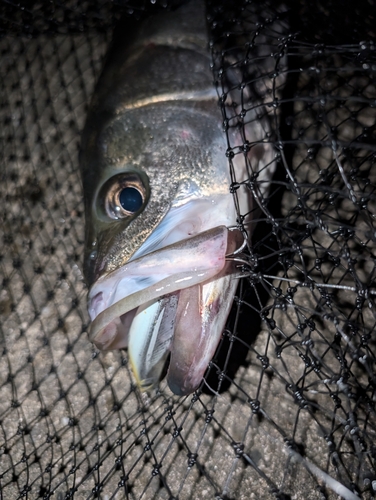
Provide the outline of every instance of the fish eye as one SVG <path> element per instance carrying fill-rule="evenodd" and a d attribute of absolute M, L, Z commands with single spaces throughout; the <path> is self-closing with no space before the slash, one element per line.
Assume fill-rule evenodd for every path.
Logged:
<path fill-rule="evenodd" d="M 102 188 L 100 194 L 101 203 L 107 216 L 113 219 L 120 219 L 128 217 L 136 213 L 142 208 L 145 203 L 147 195 L 147 190 L 140 176 L 135 173 L 125 173 L 116 175 L 107 181 Z"/>
<path fill-rule="evenodd" d="M 142 195 L 139 190 L 134 187 L 125 187 L 119 194 L 119 200 L 120 204 L 124 210 L 129 212 L 134 213 L 140 209 L 143 203 Z"/>

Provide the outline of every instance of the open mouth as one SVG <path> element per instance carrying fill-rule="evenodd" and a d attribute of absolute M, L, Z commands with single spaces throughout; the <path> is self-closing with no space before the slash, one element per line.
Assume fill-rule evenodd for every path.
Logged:
<path fill-rule="evenodd" d="M 92 320 L 90 339 L 97 347 L 104 350 L 128 347 L 130 362 L 139 387 L 145 390 L 157 384 L 169 354 L 170 361 L 167 373 L 167 381 L 170 388 L 175 394 L 182 395 L 191 393 L 198 387 L 219 343 L 237 285 L 237 281 L 233 276 L 235 270 L 233 262 L 226 260 L 227 255 L 233 254 L 244 240 L 241 231 L 231 231 L 224 226 L 219 226 L 145 255 L 98 279 L 91 289 L 89 295 L 89 312 Z"/>

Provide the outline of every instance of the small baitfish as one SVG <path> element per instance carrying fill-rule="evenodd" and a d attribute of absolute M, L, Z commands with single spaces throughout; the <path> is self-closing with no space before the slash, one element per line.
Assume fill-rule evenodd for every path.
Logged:
<path fill-rule="evenodd" d="M 128 348 L 130 363 L 139 387 L 145 390 L 157 384 L 168 359 L 167 380 L 170 389 L 177 395 L 189 394 L 198 387 L 220 340 L 237 286 L 234 262 L 227 259 L 244 243 L 244 234 L 238 230 L 230 230 L 238 223 L 235 205 L 229 187 L 231 181 L 226 153 L 227 145 L 211 71 L 204 3 L 194 0 L 174 10 L 153 16 L 119 37 L 109 54 L 94 94 L 83 135 L 80 159 L 84 189 L 86 221 L 85 276 L 89 285 L 88 308 L 91 320 L 90 338 L 100 350 Z M 267 145 L 260 144 L 248 151 L 248 159 L 258 170 L 273 162 L 273 154 Z M 244 185 L 237 190 L 241 213 L 252 211 L 252 198 Z M 248 178 L 245 157 L 243 153 L 233 159 L 238 183 Z M 247 131 L 249 143 L 260 142 L 265 132 L 253 122 Z M 241 145 L 245 139 L 234 129 L 232 141 Z"/>

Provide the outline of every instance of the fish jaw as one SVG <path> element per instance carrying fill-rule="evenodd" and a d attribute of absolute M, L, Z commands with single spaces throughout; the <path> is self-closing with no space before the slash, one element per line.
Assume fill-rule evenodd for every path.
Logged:
<path fill-rule="evenodd" d="M 128 346 L 130 362 L 140 389 L 145 390 L 157 383 L 168 355 L 171 350 L 171 362 L 168 379 L 171 390 L 180 395 L 195 391 L 219 342 L 236 286 L 231 276 L 233 268 L 226 260 L 226 255 L 233 253 L 240 244 L 243 237 L 239 231 L 230 231 L 224 226 L 219 226 L 153 252 L 131 262 L 95 284 L 91 292 L 89 311 L 92 320 L 91 339 L 100 349 L 114 349 Z M 139 289 L 135 291 L 134 285 L 138 282 Z M 122 291 L 118 293 L 119 286 Z"/>
<path fill-rule="evenodd" d="M 218 346 L 237 286 L 237 281 L 231 273 L 232 264 L 228 262 L 222 272 L 212 280 L 189 287 L 139 307 L 129 332 L 129 343 L 128 348 L 130 363 L 138 385 L 143 390 L 147 390 L 157 385 L 169 354 L 170 358 L 167 374 L 167 382 L 172 392 L 180 396 L 189 394 L 195 391 L 202 381 L 206 370 Z"/>
<path fill-rule="evenodd" d="M 89 313 L 92 319 L 91 332 L 91 340 L 103 349 L 107 349 L 110 344 L 102 342 L 102 331 L 115 320 L 137 307 L 147 302 L 162 296 L 207 280 L 218 274 L 224 268 L 227 245 L 227 238 L 228 230 L 223 225 L 177 243 L 173 244 L 132 261 L 114 272 L 97 281 L 90 291 L 89 298 Z"/>
<path fill-rule="evenodd" d="M 191 393 L 199 387 L 210 362 L 214 355 L 220 341 L 236 290 L 237 282 L 228 268 L 233 266 L 229 262 L 217 279 L 182 290 L 180 294 L 177 310 L 176 325 L 171 347 L 171 356 L 167 376 L 167 382 L 172 392 L 178 395 L 186 395 Z"/>

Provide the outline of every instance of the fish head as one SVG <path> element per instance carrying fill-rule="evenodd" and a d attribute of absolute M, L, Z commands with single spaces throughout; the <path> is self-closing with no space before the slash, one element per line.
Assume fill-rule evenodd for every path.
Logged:
<path fill-rule="evenodd" d="M 167 107 L 162 105 L 147 106 L 143 109 L 129 110 L 104 125 L 99 134 L 97 130 L 90 136 L 85 138 L 81 155 L 86 213 L 85 276 L 89 287 L 100 277 L 120 268 L 133 257 L 171 209 L 189 205 L 190 219 L 182 218 L 178 222 L 193 226 L 186 229 L 189 236 L 207 228 L 207 221 L 202 218 L 200 201 L 205 200 L 212 206 L 221 195 L 228 195 L 228 182 L 226 170 L 225 145 L 220 128 L 205 111 L 191 110 L 183 105 L 176 104 Z M 168 229 L 155 247 L 173 243 L 179 239 L 178 230 L 175 238 Z M 192 205 L 197 207 L 195 212 Z"/>
<path fill-rule="evenodd" d="M 244 122 L 239 122 L 240 113 L 239 104 L 246 95 L 236 82 L 229 88 L 226 104 L 233 114 L 225 135 L 210 65 L 212 61 L 206 25 L 205 4 L 202 0 L 192 0 L 159 15 L 152 16 L 130 30 L 121 31 L 109 53 L 93 97 L 82 138 L 80 159 L 85 202 L 86 226 L 84 272 L 89 287 L 88 308 L 91 321 L 90 338 L 99 349 L 127 348 L 133 372 L 140 388 L 147 389 L 157 384 L 168 360 L 167 383 L 175 394 L 189 394 L 198 387 L 219 343 L 237 286 L 234 261 L 228 256 L 242 246 L 248 234 L 232 228 L 248 222 L 254 204 L 248 181 L 252 173 L 264 175 L 266 185 L 273 162 L 271 148 L 263 142 L 265 131 L 257 116 L 258 105 L 253 102 Z M 226 154 L 230 144 L 233 157 L 230 162 Z"/>
<path fill-rule="evenodd" d="M 131 361 L 140 386 L 144 388 L 155 385 L 167 356 L 172 352 L 169 383 L 175 393 L 192 392 L 198 385 L 217 346 L 231 303 L 227 293 L 230 288 L 234 294 L 236 281 L 229 278 L 230 274 L 225 255 L 240 245 L 243 235 L 230 236 L 227 228 L 237 221 L 232 197 L 229 193 L 229 179 L 225 139 L 217 116 L 218 110 L 214 99 L 190 106 L 186 102 L 156 103 L 124 110 L 98 128 L 85 130 L 81 155 L 86 213 L 85 278 L 90 286 L 88 309 L 92 320 L 91 339 L 101 350 L 128 347 Z M 228 301 L 218 314 L 219 303 Z M 225 295 L 218 281 L 222 282 L 226 291 Z M 193 366 L 200 366 L 198 373 Z M 187 356 L 176 355 L 185 352 Z"/>

